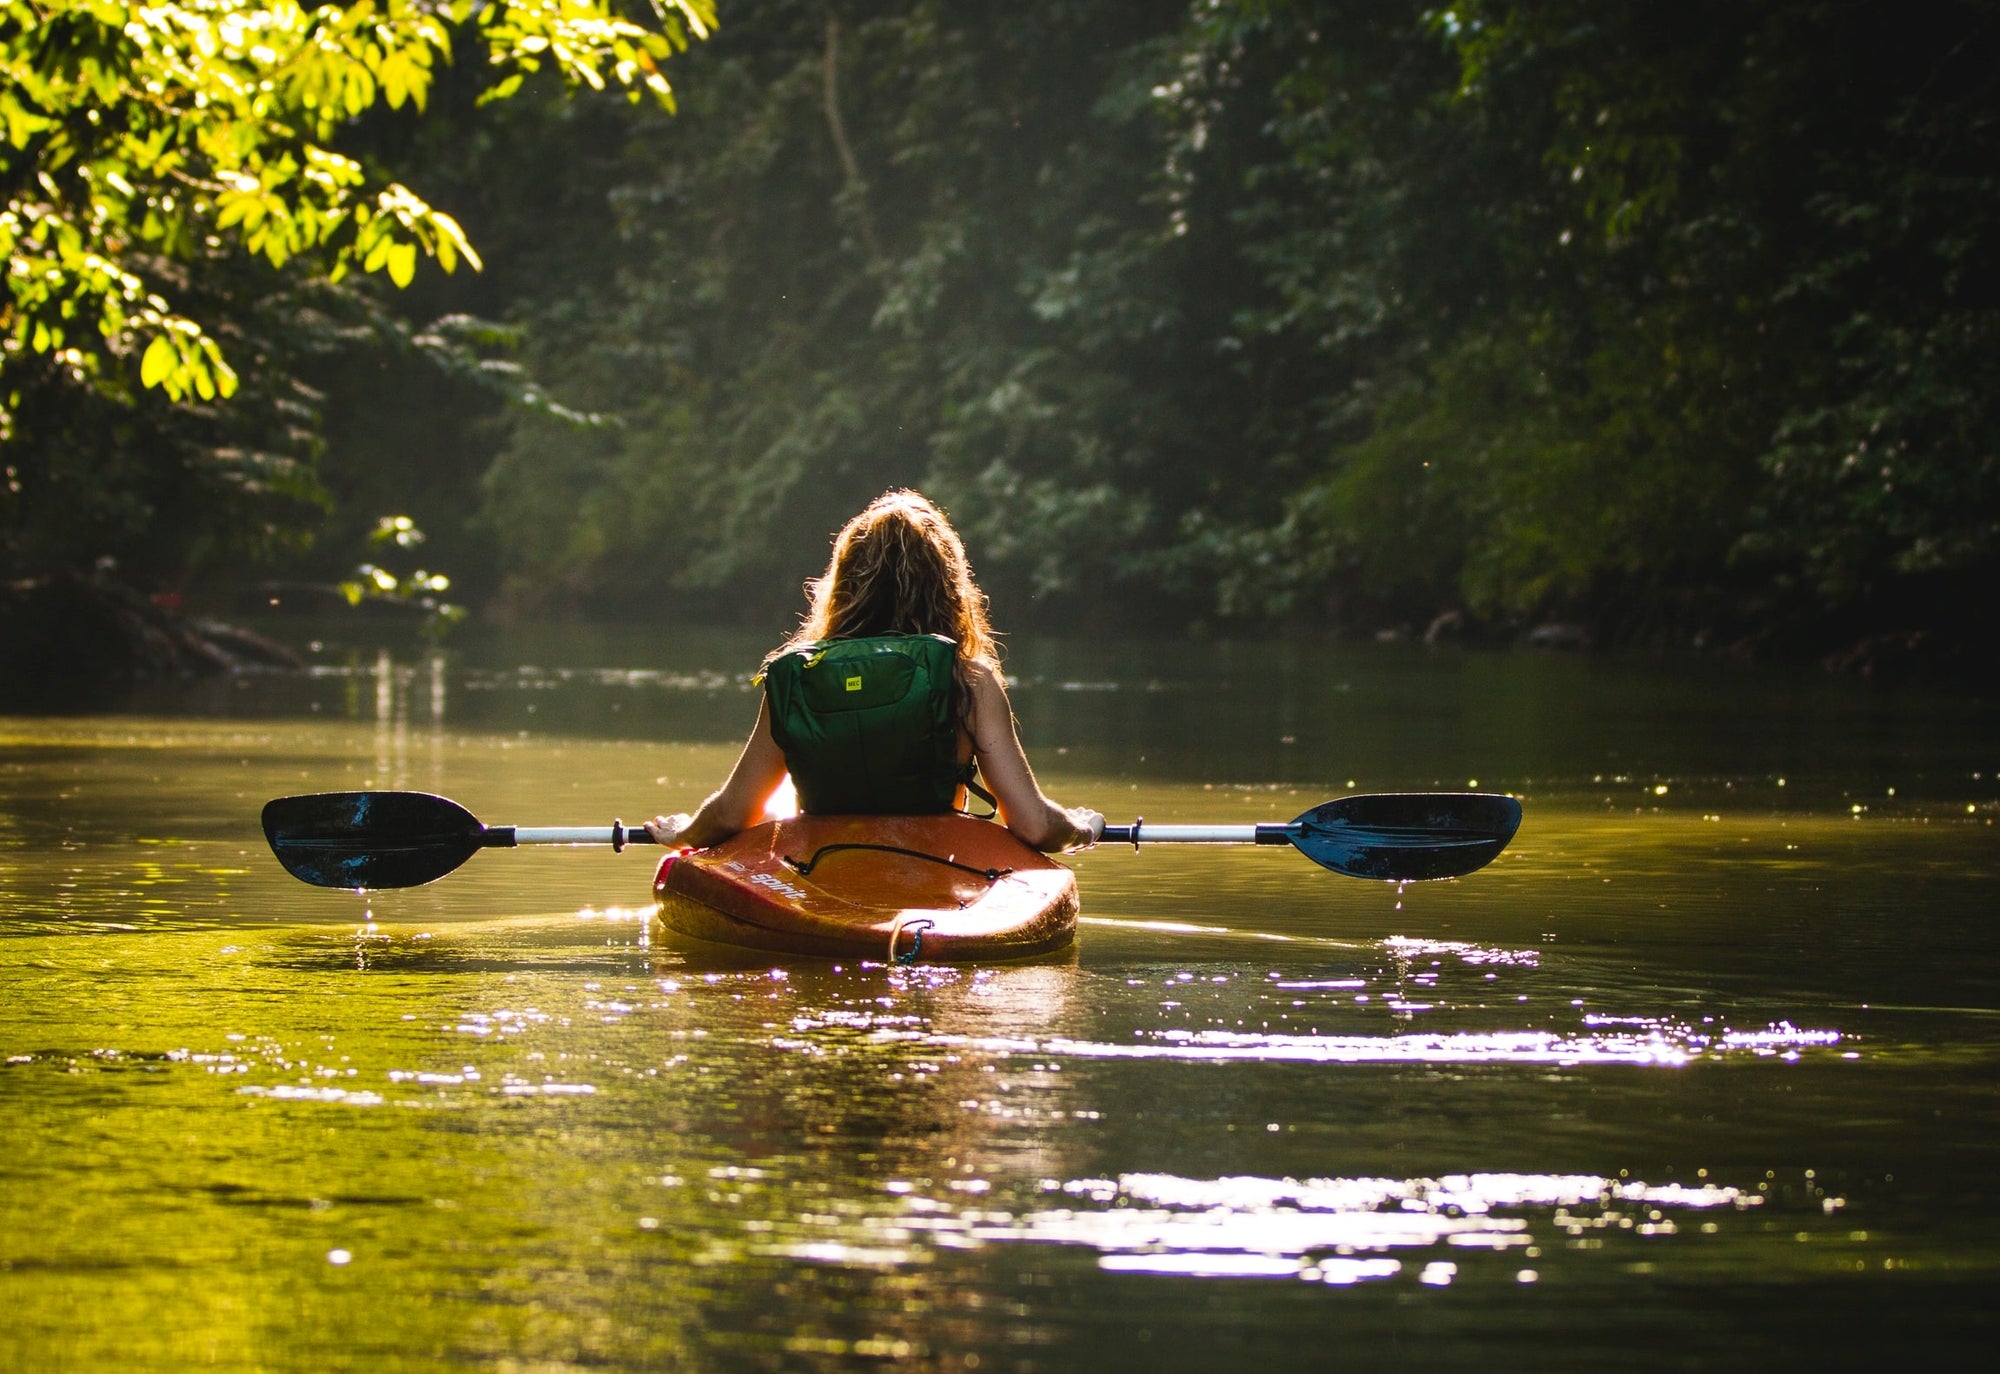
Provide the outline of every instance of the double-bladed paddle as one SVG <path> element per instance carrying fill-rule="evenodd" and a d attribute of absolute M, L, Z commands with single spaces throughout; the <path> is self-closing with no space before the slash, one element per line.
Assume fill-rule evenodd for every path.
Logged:
<path fill-rule="evenodd" d="M 644 827 L 547 827 L 487 826 L 454 801 L 432 794 L 396 791 L 363 791 L 301 795 L 271 800 L 262 811 L 263 830 L 276 857 L 293 876 L 319 887 L 374 890 L 417 886 L 444 877 L 483 849 L 536 845 L 651 844 Z M 1348 875 L 1396 882 L 1456 877 L 1484 867 L 1504 849 L 1520 824 L 1521 804 L 1509 796 L 1473 793 L 1358 794 L 1322 803 L 1288 823 L 1215 826 L 1133 824 L 1106 827 L 1103 843 L 1289 844 L 1326 869 Z"/>
<path fill-rule="evenodd" d="M 1449 878 L 1473 872 L 1497 857 L 1518 830 L 1522 813 L 1520 803 L 1511 796 L 1476 793 L 1358 794 L 1320 803 L 1290 822 L 1241 825 L 1153 825 L 1140 820 L 1128 826 L 1107 824 L 1101 842 L 1212 844 L 1290 845 L 1321 866 L 1344 875 L 1393 881 L 1414 881 Z"/>

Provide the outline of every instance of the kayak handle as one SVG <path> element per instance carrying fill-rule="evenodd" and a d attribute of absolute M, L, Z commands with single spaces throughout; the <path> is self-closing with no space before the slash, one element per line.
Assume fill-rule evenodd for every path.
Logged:
<path fill-rule="evenodd" d="M 888 955 L 891 965 L 914 965 L 920 959 L 923 940 L 923 931 L 934 927 L 935 922 L 928 917 L 916 917 L 905 914 L 897 917 L 891 927 L 888 942 Z M 907 953 L 898 953 L 898 946 L 901 935 L 906 931 L 912 935 L 912 945 Z"/>

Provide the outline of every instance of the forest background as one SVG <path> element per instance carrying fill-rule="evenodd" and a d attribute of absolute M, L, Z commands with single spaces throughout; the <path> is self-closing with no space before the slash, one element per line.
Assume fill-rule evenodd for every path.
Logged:
<path fill-rule="evenodd" d="M 89 75 L 133 71 L 128 6 L 23 1 L 0 26 L 10 296 L 0 296 L 0 555 L 18 648 L 42 621 L 20 609 L 38 588 L 116 585 L 161 602 L 217 603 L 244 586 L 335 584 L 367 556 L 388 515 L 429 533 L 420 558 L 474 611 L 786 625 L 835 525 L 887 486 L 916 485 L 950 508 L 1009 627 L 1516 638 L 1538 631 L 1605 643 L 1989 671 L 2000 538 L 2000 2 L 1839 0 L 1201 0 L 1197 3 L 791 0 L 663 6 L 379 4 L 320 11 L 210 4 L 358 36 L 325 87 L 264 83 L 293 97 L 291 182 L 223 147 L 213 102 L 177 112 L 190 155 L 150 186 L 134 173 L 150 91 Z M 113 320 L 82 278 L 107 258 L 134 286 Z M 100 245 L 62 258 L 51 223 Z"/>

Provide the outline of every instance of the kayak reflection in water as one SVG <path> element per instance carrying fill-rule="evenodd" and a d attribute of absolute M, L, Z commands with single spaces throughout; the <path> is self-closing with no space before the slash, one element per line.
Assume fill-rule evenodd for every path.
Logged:
<path fill-rule="evenodd" d="M 916 492 L 898 489 L 879 497 L 838 532 L 826 574 L 810 582 L 810 608 L 799 630 L 766 660 L 760 679 L 765 691 L 755 726 L 726 782 L 694 812 L 655 817 L 645 828 L 657 842 L 672 847 L 709 848 L 759 821 L 789 775 L 808 814 L 923 814 L 962 808 L 967 791 L 995 803 L 998 819 L 1023 843 L 1046 852 L 1086 847 L 1101 837 L 1105 818 L 1093 809 L 1059 806 L 1040 789 L 1019 740 L 986 612 L 987 599 L 974 580 L 962 542 L 942 511 Z"/>

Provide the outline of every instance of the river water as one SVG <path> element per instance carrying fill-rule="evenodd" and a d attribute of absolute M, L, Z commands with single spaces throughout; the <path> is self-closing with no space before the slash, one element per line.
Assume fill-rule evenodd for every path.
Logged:
<path fill-rule="evenodd" d="M 719 779 L 752 715 L 753 639 L 551 627 L 469 635 L 446 656 L 318 639 L 311 673 L 155 689 L 123 712 L 0 721 L 0 1368 L 920 1369 L 1769 1368 L 1967 1360 L 1990 1347 L 2000 1256 L 2000 939 L 1994 920 L 2000 733 L 1991 695 L 1924 693 L 1794 673 L 1400 646 L 1019 641 L 1010 652 L 1022 732 L 1048 791 L 1125 821 L 1280 821 L 1341 792 L 1480 788 L 1519 795 L 1527 819 L 1503 858 L 1464 880 L 1400 887 L 1333 876 L 1287 850 L 1106 848 L 1074 857 L 1085 913 L 1074 953 L 1032 966 L 957 969 L 737 961 L 674 947 L 649 923 L 649 860 L 630 850 L 494 851 L 425 889 L 360 895 L 305 888 L 277 868 L 256 828 L 265 799 L 302 791 L 408 787 L 451 795 L 491 823 L 586 826 L 691 805 Z"/>

